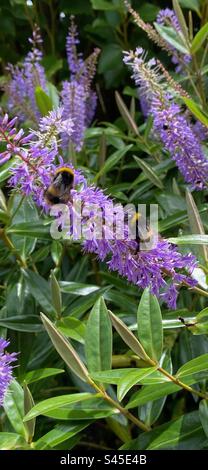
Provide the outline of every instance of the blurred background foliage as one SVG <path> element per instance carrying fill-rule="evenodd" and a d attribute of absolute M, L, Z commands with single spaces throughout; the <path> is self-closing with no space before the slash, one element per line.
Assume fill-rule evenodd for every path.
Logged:
<path fill-rule="evenodd" d="M 44 64 L 48 78 L 57 85 L 63 78 L 67 78 L 68 74 L 67 62 L 65 55 L 65 43 L 69 22 L 70 15 L 75 15 L 80 37 L 80 50 L 83 50 L 86 58 L 95 46 L 101 48 L 97 77 L 97 89 L 100 99 L 100 105 L 96 116 L 112 120 L 118 113 L 113 94 L 114 89 L 122 90 L 125 86 L 131 83 L 129 73 L 122 60 L 122 51 L 133 49 L 139 44 L 151 54 L 155 53 L 155 46 L 138 27 L 127 14 L 122 0 L 32 0 L 1 0 L 0 7 L 0 54 L 1 80 L 4 80 L 5 68 L 8 62 L 15 63 L 22 60 L 28 50 L 28 39 L 35 23 L 40 26 L 44 45 Z M 164 5 L 163 1 L 155 0 L 151 2 L 134 0 L 131 5 L 138 11 L 145 22 L 153 22 L 158 12 Z M 158 58 L 163 57 L 165 65 L 171 63 L 165 54 L 157 49 Z M 191 4 L 198 4 L 198 1 L 194 2 L 182 0 L 181 4 L 189 9 Z M 172 8 L 172 1 L 167 1 L 165 6 Z M 114 103 L 112 106 L 112 98 Z"/>

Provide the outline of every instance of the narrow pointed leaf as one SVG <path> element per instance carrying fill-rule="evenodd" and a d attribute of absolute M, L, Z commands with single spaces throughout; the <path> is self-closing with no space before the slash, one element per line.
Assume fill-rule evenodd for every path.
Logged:
<path fill-rule="evenodd" d="M 201 122 L 207 127 L 208 125 L 208 116 L 203 113 L 197 103 L 196 103 L 191 99 L 183 96 L 182 98 L 184 102 L 188 108 L 197 119 Z"/>
<path fill-rule="evenodd" d="M 185 451 L 192 450 L 198 450 L 206 444 L 206 437 L 200 422 L 199 416 L 197 411 L 195 411 L 181 416 L 177 419 L 167 422 L 157 427 L 149 432 L 140 434 L 136 439 L 126 443 L 122 446 L 122 450 L 128 449 L 128 451 L 133 449 L 138 450 L 185 450 Z"/>
<path fill-rule="evenodd" d="M 24 397 L 22 388 L 16 380 L 13 380 L 10 385 L 8 389 L 4 398 L 4 409 L 9 420 L 14 430 L 20 435 L 25 438 L 27 437 L 27 432 L 25 426 L 23 422 L 24 412 Z"/>
<path fill-rule="evenodd" d="M 208 437 L 208 404 L 207 400 L 204 399 L 200 401 L 199 406 L 199 415 L 202 426 L 207 437 Z"/>
<path fill-rule="evenodd" d="M 171 381 L 164 383 L 160 383 L 152 385 L 146 385 L 142 387 L 139 391 L 134 393 L 126 406 L 127 409 L 136 408 L 134 407 L 140 406 L 150 401 L 158 400 L 158 399 L 169 395 L 178 391 L 182 390 L 182 388 Z M 199 381 L 193 376 L 189 376 L 182 381 L 188 385 L 191 385 Z M 150 378 L 151 380 L 151 375 Z"/>
<path fill-rule="evenodd" d="M 186 190 L 186 195 L 187 209 L 190 227 L 193 234 L 196 234 L 205 235 L 205 233 L 203 225 L 198 209 L 196 205 L 193 197 L 189 190 Z M 198 249 L 201 255 L 205 261 L 206 263 L 208 260 L 208 252 L 207 247 L 202 245 Z"/>
<path fill-rule="evenodd" d="M 74 403 L 60 407 L 44 413 L 44 415 L 55 419 L 62 420 L 83 421 L 95 420 L 108 417 L 114 415 L 121 415 L 118 409 L 107 403 L 98 395 L 91 394 L 91 399 Z"/>
<path fill-rule="evenodd" d="M 82 362 L 74 349 L 64 336 L 57 329 L 51 321 L 41 312 L 41 318 L 45 328 L 55 348 L 64 361 L 67 365 L 79 378 L 85 382 L 89 381 L 88 380 L 88 372 L 86 368 Z"/>
<path fill-rule="evenodd" d="M 187 54 L 190 52 L 189 51 L 186 44 L 185 43 L 182 33 L 177 31 L 177 33 L 172 27 L 161 25 L 155 22 L 154 25 L 155 28 L 162 38 L 169 44 L 183 54 Z"/>
<path fill-rule="evenodd" d="M 161 180 L 157 175 L 155 171 L 150 167 L 150 165 L 143 160 L 135 156 L 134 157 L 134 158 L 140 168 L 142 169 L 146 176 L 153 184 L 161 189 L 163 189 L 163 184 Z"/>
<path fill-rule="evenodd" d="M 51 273 L 51 292 L 53 305 L 58 317 L 60 318 L 62 310 L 62 302 L 61 293 L 60 289 L 59 284 L 55 276 L 53 270 Z"/>
<path fill-rule="evenodd" d="M 100 170 L 96 175 L 94 179 L 95 182 L 103 175 L 110 171 L 111 169 L 117 165 L 117 164 L 125 155 L 132 147 L 132 144 L 125 146 L 122 148 L 113 153 L 106 161 L 102 168 Z"/>
<path fill-rule="evenodd" d="M 174 9 L 183 33 L 185 40 L 186 38 L 187 43 L 189 43 L 189 35 L 188 30 L 184 16 L 182 10 L 178 1 L 179 0 L 173 0 L 173 7 Z"/>
<path fill-rule="evenodd" d="M 63 369 L 51 368 L 44 368 L 42 369 L 35 370 L 27 373 L 26 374 L 24 378 L 24 382 L 27 384 L 29 384 L 46 378 L 52 376 L 65 372 L 64 371 Z"/>
<path fill-rule="evenodd" d="M 23 388 L 24 390 L 24 408 L 25 416 L 34 406 L 34 401 L 31 393 L 29 389 L 25 383 L 24 384 Z M 34 435 L 35 429 L 35 425 L 36 421 L 35 418 L 33 418 L 25 424 L 25 426 L 27 430 L 29 441 L 30 442 L 31 442 Z"/>
<path fill-rule="evenodd" d="M 138 331 L 138 337 L 147 354 L 154 360 L 158 361 L 161 357 L 163 346 L 163 338 L 162 317 L 160 307 L 158 301 L 156 297 L 150 293 L 149 289 L 145 289 L 143 293 L 139 304 L 137 317 Z"/>
<path fill-rule="evenodd" d="M 1 432 L 0 435 L 0 449 L 1 451 L 10 450 L 18 450 L 26 447 L 26 442 L 24 438 L 20 435 L 16 433 L 8 432 Z"/>
<path fill-rule="evenodd" d="M 37 416 L 48 413 L 52 410 L 60 408 L 66 405 L 77 403 L 77 402 L 87 400 L 92 398 L 92 394 L 90 393 L 75 393 L 77 394 L 68 395 L 64 395 L 56 397 L 50 398 L 39 403 L 32 408 L 27 414 L 24 419 L 24 423 L 32 419 Z"/>
<path fill-rule="evenodd" d="M 208 21 L 207 23 L 202 26 L 202 27 L 197 33 L 194 38 L 192 42 L 191 49 L 192 54 L 195 54 L 200 48 L 204 42 L 207 38 L 208 34 Z"/>
<path fill-rule="evenodd" d="M 112 325 L 109 317 L 107 308 L 104 301 L 101 296 L 96 302 L 92 309 L 87 323 L 85 341 L 86 355 L 88 368 L 90 372 L 105 370 L 111 368 L 112 352 Z"/>
<path fill-rule="evenodd" d="M 37 86 L 35 90 L 35 97 L 36 103 L 41 114 L 43 116 L 47 115 L 53 108 L 53 104 L 50 98 L 44 91 L 40 86 Z"/>
<path fill-rule="evenodd" d="M 141 344 L 133 334 L 123 322 L 110 311 L 109 310 L 109 314 L 113 325 L 123 340 L 133 352 L 135 352 L 139 357 L 152 365 L 154 365 L 154 364 L 146 353 Z"/>
<path fill-rule="evenodd" d="M 136 384 L 140 383 L 141 380 L 150 375 L 156 370 L 156 367 L 152 367 L 150 368 L 146 368 L 138 370 L 134 371 L 136 370 L 131 371 L 131 369 L 129 369 L 128 373 L 123 377 L 119 380 L 118 384 L 117 395 L 119 401 L 121 401 L 132 387 Z"/>
<path fill-rule="evenodd" d="M 179 369 L 177 372 L 176 376 L 181 379 L 188 376 L 195 374 L 197 374 L 199 372 L 208 370 L 208 354 L 203 354 L 193 359 L 185 364 L 181 367 Z"/>
<path fill-rule="evenodd" d="M 53 448 L 63 442 L 64 442 L 79 433 L 89 425 L 86 421 L 85 423 L 75 424 L 74 423 L 68 424 L 60 424 L 58 425 L 53 429 L 46 434 L 41 437 L 38 441 L 36 441 L 34 445 L 36 450 L 43 450 L 49 448 Z"/>
<path fill-rule="evenodd" d="M 136 135 L 139 136 L 139 133 L 138 128 L 128 109 L 125 104 L 119 93 L 116 90 L 115 95 L 115 97 L 117 105 L 121 115 L 123 118 L 129 129 L 130 130 Z"/>
<path fill-rule="evenodd" d="M 185 236 L 173 237 L 172 237 L 167 240 L 171 243 L 179 245 L 208 245 L 208 235 L 183 235 Z"/>

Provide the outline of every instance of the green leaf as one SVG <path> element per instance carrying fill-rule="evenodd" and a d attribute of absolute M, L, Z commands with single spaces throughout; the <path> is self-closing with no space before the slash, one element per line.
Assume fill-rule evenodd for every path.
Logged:
<path fill-rule="evenodd" d="M 26 442 L 24 438 L 18 434 L 10 432 L 1 432 L 0 435 L 0 450 L 18 450 L 26 446 Z"/>
<path fill-rule="evenodd" d="M 134 394 L 132 396 L 126 407 L 128 409 L 135 408 L 135 407 L 143 405 L 148 402 L 153 401 L 173 393 L 178 391 L 182 388 L 171 382 L 165 383 L 163 383 L 151 385 L 147 385 L 145 386 L 140 390 Z"/>
<path fill-rule="evenodd" d="M 182 366 L 177 372 L 176 376 L 181 379 L 188 376 L 195 374 L 202 371 L 206 371 L 208 368 L 208 354 L 203 354 L 193 359 Z"/>
<path fill-rule="evenodd" d="M 112 353 L 112 327 L 107 308 L 104 301 L 101 296 L 96 302 L 92 309 L 88 319 L 86 329 L 85 344 L 85 348 L 88 368 L 90 372 L 93 372 L 112 368 L 111 367 Z"/>
<path fill-rule="evenodd" d="M 56 266 L 58 266 L 61 261 L 63 252 L 63 248 L 62 244 L 58 241 L 57 240 L 53 240 L 51 247 L 51 256 Z"/>
<path fill-rule="evenodd" d="M 157 421 L 161 414 L 165 404 L 167 396 L 165 396 L 161 398 L 152 402 L 149 402 L 144 405 L 139 407 L 138 414 L 138 418 L 142 421 L 149 427 L 150 427 Z M 170 351 L 169 350 L 165 350 L 162 355 L 161 359 L 160 360 L 160 367 L 162 367 L 170 373 L 172 373 L 172 364 L 171 360 Z"/>
<path fill-rule="evenodd" d="M 74 349 L 64 336 L 60 333 L 49 319 L 41 312 L 41 318 L 45 328 L 54 346 L 57 351 L 69 368 L 71 370 L 82 380 L 87 383 L 89 377 L 88 372 L 86 368 L 82 362 Z"/>
<path fill-rule="evenodd" d="M 74 404 L 64 406 L 57 409 L 52 410 L 44 414 L 54 419 L 63 420 L 95 420 L 108 417 L 114 415 L 119 415 L 119 412 L 117 408 L 113 408 L 112 405 L 108 405 L 104 400 L 95 395 L 91 395 L 92 398 L 84 402 L 80 401 Z"/>
<path fill-rule="evenodd" d="M 91 373 L 91 377 L 96 381 L 110 384 L 118 384 L 120 380 L 121 379 L 126 376 L 128 372 L 133 370 L 135 372 L 138 370 L 136 369 L 122 368 L 120 369 L 113 369 L 104 371 L 96 372 Z"/>
<path fill-rule="evenodd" d="M 129 372 L 133 374 L 133 372 L 138 372 L 138 369 L 132 368 L 121 368 L 119 369 L 114 369 L 106 371 L 103 371 L 91 373 L 91 376 L 94 380 L 106 383 L 113 384 L 117 384 L 118 386 L 119 381 L 126 376 Z M 140 378 L 140 383 L 144 385 L 154 385 L 168 383 L 170 382 L 169 379 L 158 371 L 154 371 L 150 376 L 146 376 L 141 379 Z"/>
<path fill-rule="evenodd" d="M 181 98 L 184 102 L 188 108 L 197 119 L 204 124 L 207 128 L 208 126 L 208 116 L 203 113 L 197 103 L 196 103 L 191 99 L 184 96 L 181 96 Z"/>
<path fill-rule="evenodd" d="M 160 307 L 157 299 L 155 295 L 150 294 L 149 289 L 145 289 L 143 293 L 139 304 L 137 317 L 138 329 L 138 337 L 141 343 L 149 357 L 155 361 L 159 361 L 162 353 L 163 345 L 163 338 L 162 317 Z"/>
<path fill-rule="evenodd" d="M 6 180 L 11 176 L 11 172 L 10 169 L 16 166 L 16 163 L 20 164 L 20 158 L 16 157 L 13 157 L 3 165 L 1 166 L 0 171 L 0 183 L 4 182 Z"/>
<path fill-rule="evenodd" d="M 174 9 L 180 25 L 182 32 L 187 43 L 188 45 L 189 41 L 189 34 L 185 19 L 181 8 L 179 3 L 178 0 L 172 0 L 173 6 Z"/>
<path fill-rule="evenodd" d="M 109 310 L 109 314 L 113 325 L 116 330 L 123 340 L 133 352 L 139 356 L 142 359 L 154 366 L 155 365 L 148 356 L 140 343 L 137 339 L 124 323 L 110 311 Z"/>
<path fill-rule="evenodd" d="M 185 236 L 176 237 L 172 237 L 168 239 L 169 242 L 174 244 L 181 245 L 207 245 L 208 243 L 208 235 L 183 235 Z"/>
<path fill-rule="evenodd" d="M 199 212 L 192 195 L 187 189 L 186 191 L 186 197 L 187 209 L 190 227 L 193 234 L 196 234 L 205 235 L 205 233 L 202 221 Z M 208 251 L 206 246 L 202 246 L 198 248 L 198 249 L 204 261 L 207 262 L 208 260 Z"/>
<path fill-rule="evenodd" d="M 156 367 L 153 367 L 149 368 L 143 368 L 140 370 L 133 370 L 129 369 L 128 373 L 119 379 L 118 384 L 117 396 L 119 401 L 121 401 L 132 387 L 136 384 L 140 383 L 142 379 L 152 374 L 156 369 Z"/>
<path fill-rule="evenodd" d="M 188 220 L 187 212 L 185 211 L 181 211 L 171 216 L 166 217 L 166 218 L 159 221 L 159 233 L 163 232 L 179 225 L 180 225 Z"/>
<path fill-rule="evenodd" d="M 34 371 L 27 372 L 25 376 L 24 377 L 24 382 L 27 384 L 33 383 L 51 376 L 53 376 L 64 372 L 64 370 L 63 369 L 51 368 L 43 368 L 45 369 L 32 370 Z"/>
<path fill-rule="evenodd" d="M 32 220 L 28 226 L 28 222 L 26 223 L 19 223 L 10 225 L 6 230 L 7 234 L 13 234 L 20 237 L 24 237 L 33 238 L 31 239 L 37 238 L 43 240 L 51 240 L 50 228 L 49 225 L 45 225 L 39 221 L 40 222 L 34 222 Z"/>
<path fill-rule="evenodd" d="M 47 85 L 47 87 L 48 95 L 51 101 L 53 109 L 57 109 L 59 105 L 59 97 L 57 89 L 54 84 L 48 82 Z M 56 66 L 61 65 L 62 65 L 63 61 L 61 60 L 57 61 L 54 64 L 53 70 L 52 67 L 50 73 L 52 72 L 55 73 L 58 69 Z M 56 67 L 56 71 L 55 68 Z"/>
<path fill-rule="evenodd" d="M 192 42 L 191 49 L 191 53 L 194 54 L 198 51 L 204 42 L 207 38 L 208 32 L 208 21 L 207 23 L 202 26 L 202 27 L 197 33 L 194 38 Z"/>
<path fill-rule="evenodd" d="M 75 393 L 77 394 L 65 395 L 64 395 L 47 399 L 40 402 L 31 409 L 27 414 L 24 419 L 24 423 L 40 415 L 46 414 L 52 410 L 62 407 L 62 406 L 78 402 L 78 401 L 82 401 L 87 400 L 92 398 L 92 394 L 90 393 Z"/>
<path fill-rule="evenodd" d="M 23 387 L 24 391 L 24 410 L 25 416 L 34 406 L 34 401 L 31 393 L 28 387 L 27 388 L 27 384 L 24 383 Z M 32 439 L 34 435 L 35 429 L 35 425 L 36 421 L 35 418 L 33 418 L 25 424 L 26 429 L 27 431 L 28 437 L 27 441 L 32 443 Z"/>
<path fill-rule="evenodd" d="M 7 416 L 12 426 L 16 432 L 24 438 L 28 437 L 27 436 L 27 432 L 25 426 L 23 422 L 24 412 L 24 397 L 23 390 L 16 380 L 13 380 L 10 385 L 6 393 L 3 406 Z"/>
<path fill-rule="evenodd" d="M 135 156 L 134 155 L 134 159 L 140 168 L 142 169 L 146 176 L 153 184 L 161 189 L 164 187 L 162 182 L 153 169 L 143 160 Z"/>
<path fill-rule="evenodd" d="M 110 171 L 111 169 L 117 165 L 117 164 L 126 153 L 132 148 L 132 144 L 129 145 L 124 147 L 125 148 L 120 149 L 115 152 L 107 159 L 105 163 L 101 169 L 97 174 L 94 179 L 95 182 L 103 175 Z"/>
<path fill-rule="evenodd" d="M 55 310 L 52 303 L 50 284 L 39 274 L 35 272 L 28 270 L 22 270 L 24 277 L 25 278 L 30 289 L 30 291 L 34 298 L 41 306 L 44 311 L 55 316 Z"/>
<path fill-rule="evenodd" d="M 85 340 L 84 341 L 86 327 L 84 323 L 76 318 L 69 316 L 68 317 L 64 317 L 56 322 L 56 325 L 59 331 L 65 335 L 65 336 L 73 339 L 83 344 L 84 344 Z"/>
<path fill-rule="evenodd" d="M 42 332 L 43 328 L 40 322 L 38 317 L 34 315 L 22 315 L 20 316 L 16 315 L 18 316 L 4 318 L 0 319 L 0 326 L 11 329 L 12 330 L 23 332 L 28 332 L 35 333 Z"/>
<path fill-rule="evenodd" d="M 138 128 L 128 109 L 123 100 L 117 90 L 115 93 L 115 97 L 118 108 L 122 117 L 123 117 L 124 121 L 127 125 L 130 131 L 132 131 L 135 135 L 139 136 L 139 133 Z"/>
<path fill-rule="evenodd" d="M 68 424 L 60 424 L 58 425 L 53 429 L 46 434 L 44 435 L 34 443 L 34 448 L 37 450 L 43 450 L 49 448 L 53 448 L 59 444 L 66 441 L 67 440 L 79 433 L 89 425 L 86 421 L 85 423 L 75 424 L 74 423 Z"/>
<path fill-rule="evenodd" d="M 184 54 L 189 54 L 189 49 L 188 49 L 186 44 L 183 39 L 181 32 L 175 31 L 172 27 L 161 25 L 155 22 L 154 25 L 155 28 L 160 35 L 165 41 L 176 49 L 180 52 Z"/>
<path fill-rule="evenodd" d="M 205 439 L 205 435 L 200 422 L 198 412 L 195 411 L 182 416 L 179 419 L 167 422 L 149 432 L 140 434 L 138 438 L 124 444 L 121 449 L 135 450 L 197 450 L 203 447 L 206 441 Z"/>
<path fill-rule="evenodd" d="M 200 17 L 201 17 L 200 8 L 199 0 L 179 0 L 180 5 L 185 8 L 195 11 L 199 16 Z"/>
<path fill-rule="evenodd" d="M 106 287 L 98 289 L 94 292 L 78 299 L 77 300 L 70 308 L 70 315 L 75 317 L 79 317 L 81 316 L 89 310 L 94 304 L 97 299 L 98 299 L 102 294 L 106 300 L 107 298 L 107 290 L 108 292 L 111 287 L 110 286 L 106 286 Z"/>
<path fill-rule="evenodd" d="M 7 204 L 5 196 L 2 190 L 0 188 L 0 208 L 5 212 L 7 212 Z"/>
<path fill-rule="evenodd" d="M 42 116 L 44 116 L 48 114 L 53 108 L 53 104 L 51 99 L 50 98 L 44 91 L 40 86 L 37 86 L 35 90 L 35 97 L 37 106 Z"/>
<path fill-rule="evenodd" d="M 208 405 L 207 400 L 204 399 L 200 401 L 199 406 L 199 415 L 202 426 L 205 433 L 208 438 Z"/>
<path fill-rule="evenodd" d="M 57 280 L 53 271 L 51 271 L 51 292 L 52 302 L 58 318 L 62 317 L 61 316 L 62 310 L 62 299 L 59 284 Z"/>
<path fill-rule="evenodd" d="M 60 285 L 61 292 L 74 295 L 81 296 L 86 296 L 90 294 L 99 290 L 99 287 L 94 285 L 87 284 L 75 282 L 73 282 L 62 281 L 59 283 Z"/>
<path fill-rule="evenodd" d="M 37 209 L 32 199 L 16 194 L 16 195 L 12 196 L 12 210 L 10 210 L 12 217 L 12 224 L 13 226 L 17 224 L 21 223 L 27 224 L 28 227 L 33 223 L 37 223 L 38 219 L 38 214 Z M 11 238 L 16 250 L 19 252 L 23 260 L 26 261 L 27 257 L 34 251 L 36 243 L 36 239 L 34 236 L 31 238 L 22 235 L 21 238 L 15 235 L 17 234 L 9 232 L 12 236 Z"/>

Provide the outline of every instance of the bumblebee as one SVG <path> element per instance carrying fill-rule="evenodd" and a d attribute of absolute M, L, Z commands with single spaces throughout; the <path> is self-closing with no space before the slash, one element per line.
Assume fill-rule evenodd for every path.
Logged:
<path fill-rule="evenodd" d="M 70 199 L 70 190 L 72 189 L 74 181 L 74 173 L 72 169 L 67 167 L 61 167 L 56 170 L 56 171 L 53 179 L 51 184 L 46 190 L 44 194 L 44 196 L 45 200 L 48 205 L 53 205 L 61 203 L 66 204 Z"/>
<path fill-rule="evenodd" d="M 133 216 L 130 221 L 130 227 L 134 228 L 134 224 L 136 224 L 136 236 L 135 238 L 139 245 L 140 242 L 149 242 L 153 234 L 153 233 L 147 222 L 146 227 L 146 236 L 143 236 L 141 232 L 141 227 L 139 231 L 139 226 L 138 221 L 143 218 L 142 217 L 141 213 L 137 212 L 133 215 Z"/>

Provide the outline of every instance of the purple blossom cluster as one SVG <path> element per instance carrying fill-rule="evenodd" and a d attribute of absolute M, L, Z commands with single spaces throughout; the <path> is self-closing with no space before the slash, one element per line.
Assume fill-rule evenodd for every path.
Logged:
<path fill-rule="evenodd" d="M 77 28 L 74 22 L 74 18 L 72 16 L 66 43 L 67 58 L 70 74 L 70 79 L 62 82 L 60 97 L 61 108 L 63 109 L 63 117 L 65 121 L 71 120 L 74 125 L 74 132 L 70 134 L 63 129 L 62 136 L 63 149 L 67 150 L 71 142 L 76 151 L 80 151 L 83 145 L 85 131 L 92 121 L 94 116 L 97 103 L 97 96 L 91 87 L 96 70 L 96 65 L 99 52 L 99 48 L 95 50 L 85 61 L 82 53 L 77 51 L 77 47 L 79 43 Z M 16 113 L 21 121 L 30 120 L 37 127 L 40 117 L 40 113 L 36 101 L 35 95 L 36 87 L 41 87 L 47 93 L 47 82 L 44 68 L 41 64 L 43 56 L 40 48 L 42 41 L 38 27 L 34 27 L 33 36 L 29 41 L 32 46 L 32 50 L 28 53 L 21 66 L 8 65 L 8 70 L 10 75 L 10 79 L 6 85 L 5 90 L 8 96 L 8 111 L 12 114 Z"/>
<path fill-rule="evenodd" d="M 38 27 L 36 26 L 33 32 L 33 37 L 29 38 L 32 48 L 23 61 L 22 65 L 16 66 L 9 64 L 7 68 L 10 75 L 10 79 L 5 88 L 8 98 L 8 111 L 13 114 L 16 113 L 21 121 L 28 119 L 33 122 L 36 123 L 41 116 L 36 103 L 35 94 L 36 87 L 40 86 L 45 91 L 47 91 L 47 85 L 45 71 L 42 65 L 41 66 L 42 54 L 40 48 L 42 41 Z"/>
<path fill-rule="evenodd" d="M 13 368 L 12 363 L 17 360 L 16 359 L 17 354 L 15 353 L 8 353 L 4 350 L 8 347 L 9 343 L 9 342 L 2 338 L 0 338 L 0 406 L 4 405 L 3 404 L 5 394 L 12 380 L 12 370 Z"/>
<path fill-rule="evenodd" d="M 191 189 L 200 190 L 206 188 L 208 181 L 208 161 L 204 154 L 200 143 L 187 120 L 181 113 L 180 107 L 174 103 L 169 103 L 168 107 L 161 106 L 161 101 L 155 98 L 152 103 L 151 112 L 154 118 L 154 130 L 164 144 L 164 148 L 169 151 L 170 154 L 175 161 L 186 182 L 190 184 Z"/>
<path fill-rule="evenodd" d="M 137 48 L 135 52 L 125 53 L 124 62 L 133 68 L 133 77 L 140 90 L 141 95 L 145 98 L 149 109 L 149 113 L 154 117 L 154 133 L 163 143 L 164 147 L 175 161 L 186 182 L 190 185 L 191 189 L 201 190 L 207 187 L 208 179 L 208 160 L 205 155 L 197 135 L 187 117 L 182 111 L 179 105 L 173 102 L 174 94 L 168 89 L 169 83 L 163 83 L 163 77 L 154 59 L 150 59 L 149 61 L 145 61 L 146 56 L 141 48 Z"/>
<path fill-rule="evenodd" d="M 25 195 L 32 195 L 34 199 L 39 206 L 45 207 L 44 198 L 44 192 L 50 183 L 56 167 L 54 163 L 55 157 L 63 164 L 62 158 L 59 154 L 59 149 L 60 141 L 59 134 L 66 133 L 71 136 L 73 132 L 73 124 L 70 118 L 66 120 L 62 118 L 63 110 L 59 108 L 40 120 L 39 130 L 24 137 L 24 130 L 17 131 L 15 126 L 16 118 L 9 121 L 7 114 L 0 121 L 0 132 L 1 140 L 4 142 L 5 148 L 0 154 L 0 165 L 6 162 L 13 156 L 15 156 L 15 161 L 12 168 L 12 175 L 9 181 L 9 186 L 21 189 Z"/>
<path fill-rule="evenodd" d="M 156 20 L 158 24 L 169 26 L 176 30 L 177 32 L 181 31 L 180 25 L 177 17 L 175 13 L 172 9 L 166 8 L 165 9 L 161 9 L 158 14 Z"/>
<path fill-rule="evenodd" d="M 109 269 L 117 272 L 131 283 L 143 289 L 149 287 L 151 292 L 165 301 L 169 307 L 175 309 L 179 286 L 184 285 L 191 287 L 196 286 L 196 282 L 189 276 L 196 266 L 196 258 L 191 254 L 184 255 L 177 251 L 176 247 L 168 243 L 167 240 L 160 238 L 153 244 L 153 248 L 147 251 L 140 251 L 140 241 L 129 238 L 128 224 L 124 223 L 124 238 L 118 239 L 115 231 L 117 212 L 119 209 L 115 207 L 112 211 L 112 200 L 99 189 L 92 186 L 87 186 L 86 180 L 83 188 L 80 190 L 73 189 L 73 204 L 79 197 L 82 207 L 89 207 L 89 214 L 82 211 L 82 226 L 84 230 L 85 239 L 83 243 L 84 252 L 93 253 L 102 261 L 106 261 Z M 98 240 L 96 231 L 94 231 L 94 224 L 98 211 L 97 206 L 99 206 L 100 211 L 105 221 L 112 219 L 112 224 L 110 228 L 108 223 L 102 226 L 102 236 Z M 96 210 L 92 209 L 95 203 Z"/>
<path fill-rule="evenodd" d="M 180 35 L 182 33 L 180 25 L 177 17 L 174 11 L 168 8 L 167 8 L 160 10 L 157 16 L 156 23 L 160 25 L 170 27 L 174 30 Z M 182 54 L 184 53 L 178 51 L 175 47 L 170 44 L 167 43 L 167 44 L 169 48 L 173 53 L 172 57 L 172 61 L 176 66 L 176 72 L 180 72 L 183 68 L 184 64 L 188 64 L 191 60 L 191 55 L 189 54 Z"/>
<path fill-rule="evenodd" d="M 77 202 L 81 203 L 82 210 L 81 215 L 81 223 L 83 236 L 82 245 L 85 252 L 96 254 L 101 261 L 105 260 L 110 270 L 115 271 L 140 288 L 150 287 L 152 293 L 163 298 L 171 308 L 175 308 L 179 285 L 194 286 L 195 282 L 190 275 L 196 264 L 195 257 L 190 254 L 184 255 L 164 239 L 160 238 L 154 244 L 153 248 L 146 251 L 140 250 L 140 240 L 129 238 L 128 225 L 124 223 L 124 237 L 119 238 L 115 232 L 117 209 L 113 206 L 113 202 L 101 189 L 88 185 L 86 180 L 79 171 L 73 169 L 74 173 L 73 187 L 70 191 L 70 196 L 68 204 L 68 211 L 74 215 L 74 208 Z M 11 169 L 12 175 L 10 179 L 10 186 L 19 187 L 24 194 L 32 196 L 38 205 L 48 210 L 44 197 L 45 190 L 51 183 L 55 170 L 64 164 L 59 154 L 59 145 L 54 112 L 40 122 L 41 138 L 38 133 L 24 137 L 23 131 L 16 132 L 14 119 L 11 123 L 6 116 L 0 123 L 0 133 L 6 148 L 0 157 L 5 160 L 15 154 L 17 161 Z M 112 225 L 104 224 L 100 237 L 94 229 L 98 208 L 105 221 L 112 217 Z M 69 228 L 67 225 L 68 235 L 76 236 L 76 228 L 72 223 Z M 60 111 L 57 115 L 58 126 L 66 126 Z M 48 134 L 52 135 L 53 129 L 53 137 L 49 141 Z M 59 161 L 58 165 L 54 163 L 55 159 Z M 45 140 L 43 135 L 47 136 Z"/>
<path fill-rule="evenodd" d="M 73 143 L 75 150 L 80 151 L 83 145 L 84 135 L 86 129 L 93 119 L 97 102 L 97 97 L 95 92 L 91 88 L 91 84 L 96 71 L 96 65 L 99 49 L 95 49 L 93 53 L 85 60 L 82 53 L 77 51 L 77 46 L 80 42 L 78 36 L 77 28 L 74 22 L 73 16 L 71 16 L 71 22 L 66 42 L 67 59 L 70 73 L 70 80 L 62 82 L 61 101 L 64 111 L 64 115 L 66 119 L 69 115 L 73 119 L 74 125 L 74 132 L 70 140 L 67 135 L 63 135 L 63 147 L 65 150 L 68 146 L 70 141 Z"/>

